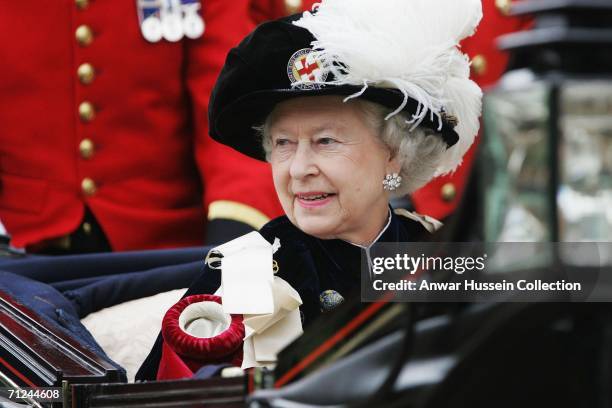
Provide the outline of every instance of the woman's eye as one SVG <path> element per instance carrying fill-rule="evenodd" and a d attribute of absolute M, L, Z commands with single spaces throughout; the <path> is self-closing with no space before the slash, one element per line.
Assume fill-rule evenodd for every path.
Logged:
<path fill-rule="evenodd" d="M 275 146 L 280 147 L 288 145 L 291 142 L 287 139 L 278 138 L 280 139 L 276 139 L 274 143 Z"/>
<path fill-rule="evenodd" d="M 329 145 L 335 143 L 336 141 L 335 139 L 328 137 L 323 137 L 317 140 L 317 142 L 318 144 L 323 145 Z"/>

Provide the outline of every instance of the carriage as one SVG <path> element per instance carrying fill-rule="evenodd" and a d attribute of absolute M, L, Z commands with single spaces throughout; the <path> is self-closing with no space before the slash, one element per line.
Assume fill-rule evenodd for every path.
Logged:
<path fill-rule="evenodd" d="M 84 308 L 103 307 L 156 292 L 184 287 L 199 274 L 204 248 L 88 255 L 52 258 L 37 257 L 3 260 L 1 281 L 0 298 L 0 380 L 5 394 L 0 406 L 69 407 L 178 407 L 291 406 L 296 403 L 311 406 L 351 404 L 367 406 L 410 406 L 427 407 L 467 405 L 476 406 L 609 406 L 610 386 L 605 382 L 611 366 L 609 333 L 612 326 L 606 304 L 536 303 L 453 303 L 419 304 L 348 301 L 331 314 L 323 315 L 308 328 L 303 335 L 280 353 L 276 370 L 252 369 L 243 375 L 127 383 L 124 369 L 97 348 L 90 335 L 66 310 L 77 292 L 92 299 Z M 55 390 L 56 398 L 36 399 L 31 390 Z M 6 398 L 6 390 L 23 390 L 21 401 Z M 114 288 L 112 296 L 102 290 L 108 283 Z M 138 270 L 124 273 L 138 264 Z M 176 272 L 168 278 L 168 268 Z"/>

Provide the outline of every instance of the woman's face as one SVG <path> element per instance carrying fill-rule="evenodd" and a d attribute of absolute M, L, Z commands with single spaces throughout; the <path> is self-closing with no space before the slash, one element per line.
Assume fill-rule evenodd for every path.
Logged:
<path fill-rule="evenodd" d="M 270 125 L 272 150 L 270 158 L 275 187 L 284 210 L 291 222 L 306 233 L 324 239 L 338 238 L 366 246 L 373 241 L 386 223 L 388 214 L 388 195 L 383 189 L 382 181 L 386 173 L 399 172 L 399 165 L 371 127 L 363 119 L 364 114 L 356 102 L 343 103 L 341 97 L 324 96 L 296 98 L 279 104 L 274 111 Z"/>

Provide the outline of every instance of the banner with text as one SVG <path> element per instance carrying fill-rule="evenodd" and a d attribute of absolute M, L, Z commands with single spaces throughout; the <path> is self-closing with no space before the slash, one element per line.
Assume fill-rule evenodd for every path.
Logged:
<path fill-rule="evenodd" d="M 361 296 L 364 301 L 469 302 L 475 301 L 558 302 L 612 302 L 612 243 L 590 243 L 378 243 L 362 251 L 361 274 Z"/>

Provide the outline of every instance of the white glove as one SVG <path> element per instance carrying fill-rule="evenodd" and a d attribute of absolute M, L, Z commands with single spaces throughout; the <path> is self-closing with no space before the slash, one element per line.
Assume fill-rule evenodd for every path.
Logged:
<path fill-rule="evenodd" d="M 4 235 L 7 236 L 8 234 L 6 229 L 0 219 L 0 235 Z"/>

